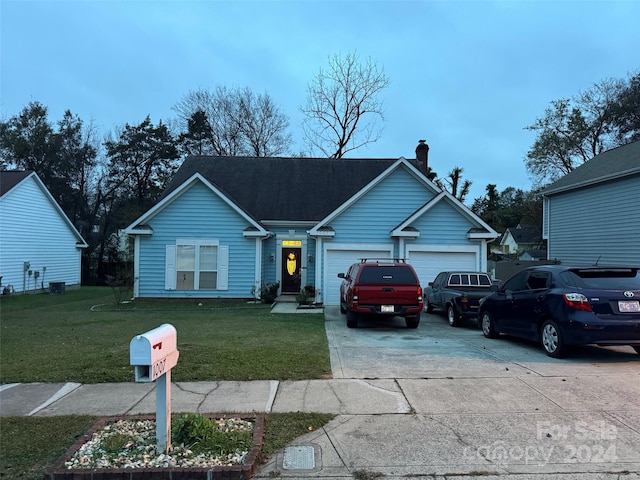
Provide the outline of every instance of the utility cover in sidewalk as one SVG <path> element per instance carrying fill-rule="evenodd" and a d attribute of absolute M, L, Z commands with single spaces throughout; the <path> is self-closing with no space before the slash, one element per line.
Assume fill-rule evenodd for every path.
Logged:
<path fill-rule="evenodd" d="M 283 463 L 283 469 L 298 470 L 310 470 L 315 468 L 315 454 L 313 446 L 294 446 L 285 448 Z"/>

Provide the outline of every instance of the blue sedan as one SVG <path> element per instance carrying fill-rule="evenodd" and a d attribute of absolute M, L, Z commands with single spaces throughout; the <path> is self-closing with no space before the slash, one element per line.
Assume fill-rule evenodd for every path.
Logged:
<path fill-rule="evenodd" d="M 566 356 L 569 346 L 590 344 L 605 345 L 630 345 L 640 354 L 640 269 L 635 267 L 571 267 L 556 265 L 543 265 L 524 269 L 500 285 L 496 292 L 482 299 L 479 307 L 478 324 L 486 338 L 494 338 L 502 333 L 539 342 L 549 356 L 559 358 Z"/>

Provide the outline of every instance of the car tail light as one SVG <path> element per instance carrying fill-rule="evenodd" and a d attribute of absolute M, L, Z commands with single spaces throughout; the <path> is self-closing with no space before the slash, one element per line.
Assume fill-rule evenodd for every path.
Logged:
<path fill-rule="evenodd" d="M 358 302 L 359 286 L 358 288 L 357 286 L 353 288 L 353 302 Z"/>
<path fill-rule="evenodd" d="M 421 302 L 423 297 L 423 292 L 421 287 L 419 285 L 417 288 L 417 293 L 418 301 Z"/>
<path fill-rule="evenodd" d="M 579 310 L 588 311 L 593 311 L 590 304 L 585 296 L 579 293 L 567 293 L 563 294 L 563 298 L 566 304 L 571 308 Z"/>
<path fill-rule="evenodd" d="M 469 301 L 467 296 L 463 294 L 461 297 L 460 301 L 463 309 L 466 310 L 468 309 L 468 303 Z"/>

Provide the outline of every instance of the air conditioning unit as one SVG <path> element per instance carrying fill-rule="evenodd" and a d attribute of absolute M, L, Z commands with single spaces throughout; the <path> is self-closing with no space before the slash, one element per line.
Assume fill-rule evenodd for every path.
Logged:
<path fill-rule="evenodd" d="M 64 295 L 65 293 L 65 282 L 50 282 L 49 284 L 50 294 L 57 295 Z"/>

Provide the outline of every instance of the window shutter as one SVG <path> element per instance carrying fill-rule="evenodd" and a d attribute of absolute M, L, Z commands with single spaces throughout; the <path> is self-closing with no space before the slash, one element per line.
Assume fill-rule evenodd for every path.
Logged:
<path fill-rule="evenodd" d="M 166 245 L 165 275 L 165 290 L 176 290 L 176 245 Z"/>
<path fill-rule="evenodd" d="M 218 264 L 217 287 L 218 290 L 228 290 L 229 247 L 227 246 L 218 246 Z"/>

